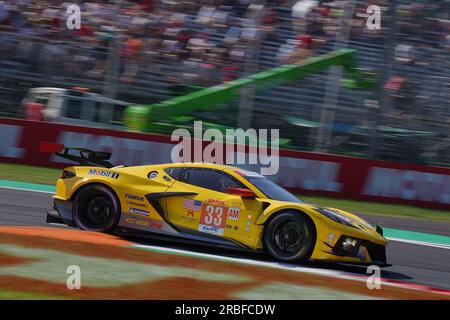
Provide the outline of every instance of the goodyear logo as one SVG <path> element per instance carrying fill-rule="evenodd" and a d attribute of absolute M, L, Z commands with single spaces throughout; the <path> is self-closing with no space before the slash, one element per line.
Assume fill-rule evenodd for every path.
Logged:
<path fill-rule="evenodd" d="M 107 177 L 115 179 L 118 179 L 119 175 L 119 173 L 116 173 L 104 170 L 90 169 L 88 173 L 89 175 L 93 175 Z"/>

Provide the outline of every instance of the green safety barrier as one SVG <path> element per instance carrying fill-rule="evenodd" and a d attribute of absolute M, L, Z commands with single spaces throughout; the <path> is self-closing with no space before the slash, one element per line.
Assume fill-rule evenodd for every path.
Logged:
<path fill-rule="evenodd" d="M 247 86 L 253 86 L 257 91 L 300 80 L 310 75 L 318 73 L 333 65 L 339 65 L 343 67 L 346 73 L 351 79 L 343 81 L 344 86 L 354 89 L 363 89 L 373 87 L 374 83 L 373 74 L 364 73 L 356 68 L 355 51 L 350 49 L 342 49 L 319 56 L 307 58 L 297 63 L 284 65 L 229 82 L 196 91 L 161 102 L 149 105 L 128 106 L 124 114 L 124 125 L 131 130 L 145 132 L 168 133 L 179 127 L 190 130 L 194 118 L 185 115 L 200 110 L 212 110 L 222 103 L 230 101 L 239 96 L 241 89 Z M 216 128 L 222 131 L 229 127 L 217 124 L 206 123 L 203 128 Z"/>

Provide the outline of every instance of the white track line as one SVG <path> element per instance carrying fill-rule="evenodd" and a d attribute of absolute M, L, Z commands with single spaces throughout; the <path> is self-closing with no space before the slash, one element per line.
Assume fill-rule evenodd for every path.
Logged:
<path fill-rule="evenodd" d="M 426 242 L 420 241 L 403 239 L 399 238 L 393 238 L 389 237 L 386 239 L 393 241 L 406 243 L 419 245 L 432 247 L 437 248 L 450 250 L 450 245 L 440 244 Z"/>
<path fill-rule="evenodd" d="M 301 272 L 305 272 L 314 273 L 325 275 L 338 275 L 339 272 L 332 270 L 327 270 L 317 269 L 279 262 L 268 262 L 249 259 L 245 258 L 241 258 L 231 257 L 221 255 L 204 253 L 179 249 L 169 248 L 160 246 L 148 245 L 137 244 L 133 244 L 132 247 L 139 248 L 147 250 L 191 256 L 221 261 L 237 262 L 250 265 L 264 266 L 278 269 L 289 270 L 293 270 Z"/>

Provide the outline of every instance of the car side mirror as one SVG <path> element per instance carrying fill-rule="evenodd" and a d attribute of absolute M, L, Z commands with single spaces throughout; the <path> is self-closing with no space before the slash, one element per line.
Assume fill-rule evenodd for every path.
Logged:
<path fill-rule="evenodd" d="M 227 191 L 228 195 L 229 194 L 237 195 L 243 198 L 251 198 L 255 196 L 255 194 L 250 189 L 242 188 L 228 188 Z"/>

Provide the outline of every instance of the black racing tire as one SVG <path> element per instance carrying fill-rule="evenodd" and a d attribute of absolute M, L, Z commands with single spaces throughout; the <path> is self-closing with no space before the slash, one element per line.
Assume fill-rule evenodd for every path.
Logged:
<path fill-rule="evenodd" d="M 309 259 L 314 249 L 316 238 L 316 232 L 315 227 L 310 218 L 299 212 L 287 211 L 276 215 L 265 225 L 263 239 L 265 250 L 273 257 L 278 260 L 289 262 L 303 262 Z"/>
<path fill-rule="evenodd" d="M 97 185 L 89 185 L 82 188 L 75 197 L 73 207 L 73 216 L 75 225 L 83 230 L 93 231 L 98 232 L 111 233 L 119 221 L 120 217 L 121 209 L 120 203 L 113 191 L 104 186 L 95 184 Z"/>

